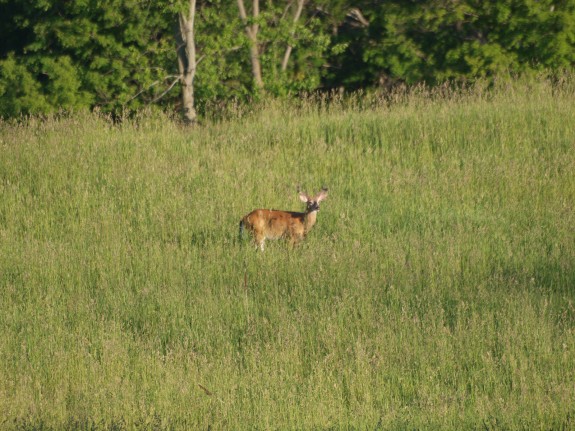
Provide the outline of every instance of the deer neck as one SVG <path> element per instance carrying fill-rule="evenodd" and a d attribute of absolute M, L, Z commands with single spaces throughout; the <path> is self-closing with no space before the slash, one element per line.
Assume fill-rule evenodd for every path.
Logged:
<path fill-rule="evenodd" d="M 314 210 L 314 211 L 307 212 L 305 218 L 305 223 L 304 227 L 306 232 L 309 232 L 316 222 L 318 210 Z"/>

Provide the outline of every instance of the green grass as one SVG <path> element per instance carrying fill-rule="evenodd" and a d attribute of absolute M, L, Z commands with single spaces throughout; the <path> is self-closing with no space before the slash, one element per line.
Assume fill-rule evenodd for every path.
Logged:
<path fill-rule="evenodd" d="M 268 103 L 266 108 L 186 130 L 163 116 L 147 114 L 115 126 L 104 117 L 86 114 L 0 126 L 0 428 L 34 430 L 89 429 L 572 429 L 575 425 L 575 115 L 573 76 L 558 82 L 509 82 L 489 91 L 478 86 L 461 93 L 421 89 L 383 99 L 368 96 L 337 102 Z M 255 207 L 302 210 L 296 191 L 298 183 L 311 193 L 326 184 L 330 190 L 311 235 L 294 251 L 284 242 L 268 242 L 264 254 L 237 238 L 239 219 Z"/>

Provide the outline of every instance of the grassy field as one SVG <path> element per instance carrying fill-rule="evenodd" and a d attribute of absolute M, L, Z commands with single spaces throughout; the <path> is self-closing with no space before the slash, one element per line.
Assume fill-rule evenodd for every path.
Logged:
<path fill-rule="evenodd" d="M 147 114 L 115 126 L 103 116 L 89 114 L 0 125 L 0 430 L 326 429 L 389 430 L 414 429 L 575 429 L 575 77 L 557 81 L 507 82 L 489 90 L 479 86 L 457 93 L 421 89 L 384 98 L 368 96 L 339 101 L 270 102 L 258 112 L 237 112 L 224 121 L 209 120 L 191 132 L 160 115 Z M 239 219 L 255 207 L 303 210 L 295 190 L 298 184 L 311 193 L 326 185 L 331 191 L 307 240 L 292 251 L 284 241 L 268 242 L 264 254 L 237 237 Z"/>

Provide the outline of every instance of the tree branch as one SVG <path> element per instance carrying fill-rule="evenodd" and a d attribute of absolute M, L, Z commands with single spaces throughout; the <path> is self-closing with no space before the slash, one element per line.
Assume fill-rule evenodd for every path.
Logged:
<path fill-rule="evenodd" d="M 253 40 L 253 36 L 251 27 L 248 24 L 248 20 L 246 11 L 245 6 L 243 0 L 237 0 L 240 17 L 242 21 L 243 22 L 247 33 L 250 40 Z"/>
<path fill-rule="evenodd" d="M 304 6 L 305 0 L 298 0 L 297 10 L 296 10 L 293 21 L 293 26 L 290 32 L 290 37 L 293 37 L 295 33 L 296 25 L 301 15 Z M 288 45 L 286 48 L 282 62 L 281 67 L 281 71 L 284 72 L 286 71 L 290 56 L 293 48 L 291 44 L 290 45 L 288 41 Z"/>
<path fill-rule="evenodd" d="M 252 14 L 255 22 L 250 26 L 248 22 L 247 14 L 243 0 L 237 0 L 240 17 L 245 27 L 246 32 L 250 41 L 250 59 L 252 67 L 252 73 L 255 85 L 259 89 L 263 89 L 264 85 L 262 79 L 259 49 L 257 39 L 257 35 L 259 28 L 257 21 L 259 14 L 259 0 L 253 0 L 252 7 Z"/>
<path fill-rule="evenodd" d="M 175 85 L 175 84 L 179 82 L 181 78 L 180 76 L 177 76 L 175 80 L 171 83 L 169 87 L 151 102 L 152 103 L 154 103 L 158 101 L 166 95 Z"/>
<path fill-rule="evenodd" d="M 180 75 L 168 75 L 162 80 L 157 80 L 152 83 L 147 87 L 141 90 L 133 96 L 123 103 L 125 105 L 138 97 L 145 92 L 149 90 L 153 87 L 157 85 L 161 82 L 171 78 L 175 78 L 175 82 L 176 82 L 180 79 Z M 150 103 L 153 103 L 161 98 L 161 97 L 155 99 Z M 165 91 L 162 95 L 163 98 L 163 94 L 164 96 L 166 92 Z M 170 89 L 174 86 L 172 85 L 171 84 Z"/>
<path fill-rule="evenodd" d="M 369 26 L 369 22 L 363 15 L 360 9 L 356 8 L 351 8 L 353 9 L 350 9 L 347 15 L 349 17 L 353 19 L 358 22 L 359 22 L 361 28 L 362 27 L 367 27 Z"/>

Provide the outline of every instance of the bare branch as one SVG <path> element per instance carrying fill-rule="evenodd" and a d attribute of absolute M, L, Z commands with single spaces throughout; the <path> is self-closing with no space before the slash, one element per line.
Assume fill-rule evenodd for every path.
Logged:
<path fill-rule="evenodd" d="M 359 23 L 361 27 L 368 27 L 369 25 L 369 21 L 365 18 L 359 8 L 353 8 L 348 12 L 347 16 L 353 19 Z"/>
<path fill-rule="evenodd" d="M 204 55 L 201 55 L 199 59 L 196 62 L 196 68 L 197 66 L 206 56 L 205 53 Z"/>
<path fill-rule="evenodd" d="M 297 23 L 300 18 L 304 6 L 305 0 L 298 0 L 297 10 L 296 10 L 293 21 L 293 26 L 290 32 L 290 37 L 293 37 L 295 33 L 295 28 Z M 290 56 L 293 48 L 289 43 L 285 51 L 281 66 L 281 71 L 284 72 L 286 71 Z"/>
<path fill-rule="evenodd" d="M 256 88 L 263 89 L 264 85 L 262 80 L 261 67 L 259 55 L 259 50 L 257 38 L 257 34 L 260 26 L 256 23 L 259 16 L 259 0 L 253 0 L 252 9 L 253 7 L 252 14 L 255 21 L 251 26 L 248 24 L 248 20 L 244 2 L 243 0 L 237 0 L 240 17 L 245 27 L 246 32 L 250 41 L 250 57 L 252 68 L 252 74 Z"/>
<path fill-rule="evenodd" d="M 280 18 L 280 21 L 282 21 L 285 17 L 287 14 L 293 3 L 293 1 L 289 1 L 284 9 L 284 10 Z"/>
<path fill-rule="evenodd" d="M 175 85 L 175 84 L 179 82 L 181 78 L 179 75 L 170 85 L 169 87 L 151 102 L 152 103 L 154 103 L 158 101 L 166 95 Z"/>
<path fill-rule="evenodd" d="M 124 101 L 124 105 L 129 103 L 130 102 L 135 99 L 143 93 L 147 91 L 156 85 L 160 83 L 159 79 L 151 84 L 146 88 L 143 89 L 137 93 L 125 102 Z"/>
<path fill-rule="evenodd" d="M 124 105 L 130 102 L 138 97 L 145 92 L 149 90 L 153 87 L 166 80 L 172 78 L 176 78 L 176 82 L 180 79 L 180 75 L 168 75 L 162 80 L 157 80 L 155 81 L 145 88 L 144 88 L 137 93 L 126 101 L 125 103 L 124 101 Z M 152 102 L 154 102 L 159 99 L 156 99 Z"/>
<path fill-rule="evenodd" d="M 252 40 L 254 36 L 252 34 L 252 30 L 247 21 L 248 21 L 247 15 L 245 7 L 243 0 L 237 0 L 240 17 L 244 25 L 249 38 Z"/>
<path fill-rule="evenodd" d="M 243 0 L 237 0 L 240 17 L 244 23 L 247 22 L 247 14 L 245 8 L 245 6 Z"/>

